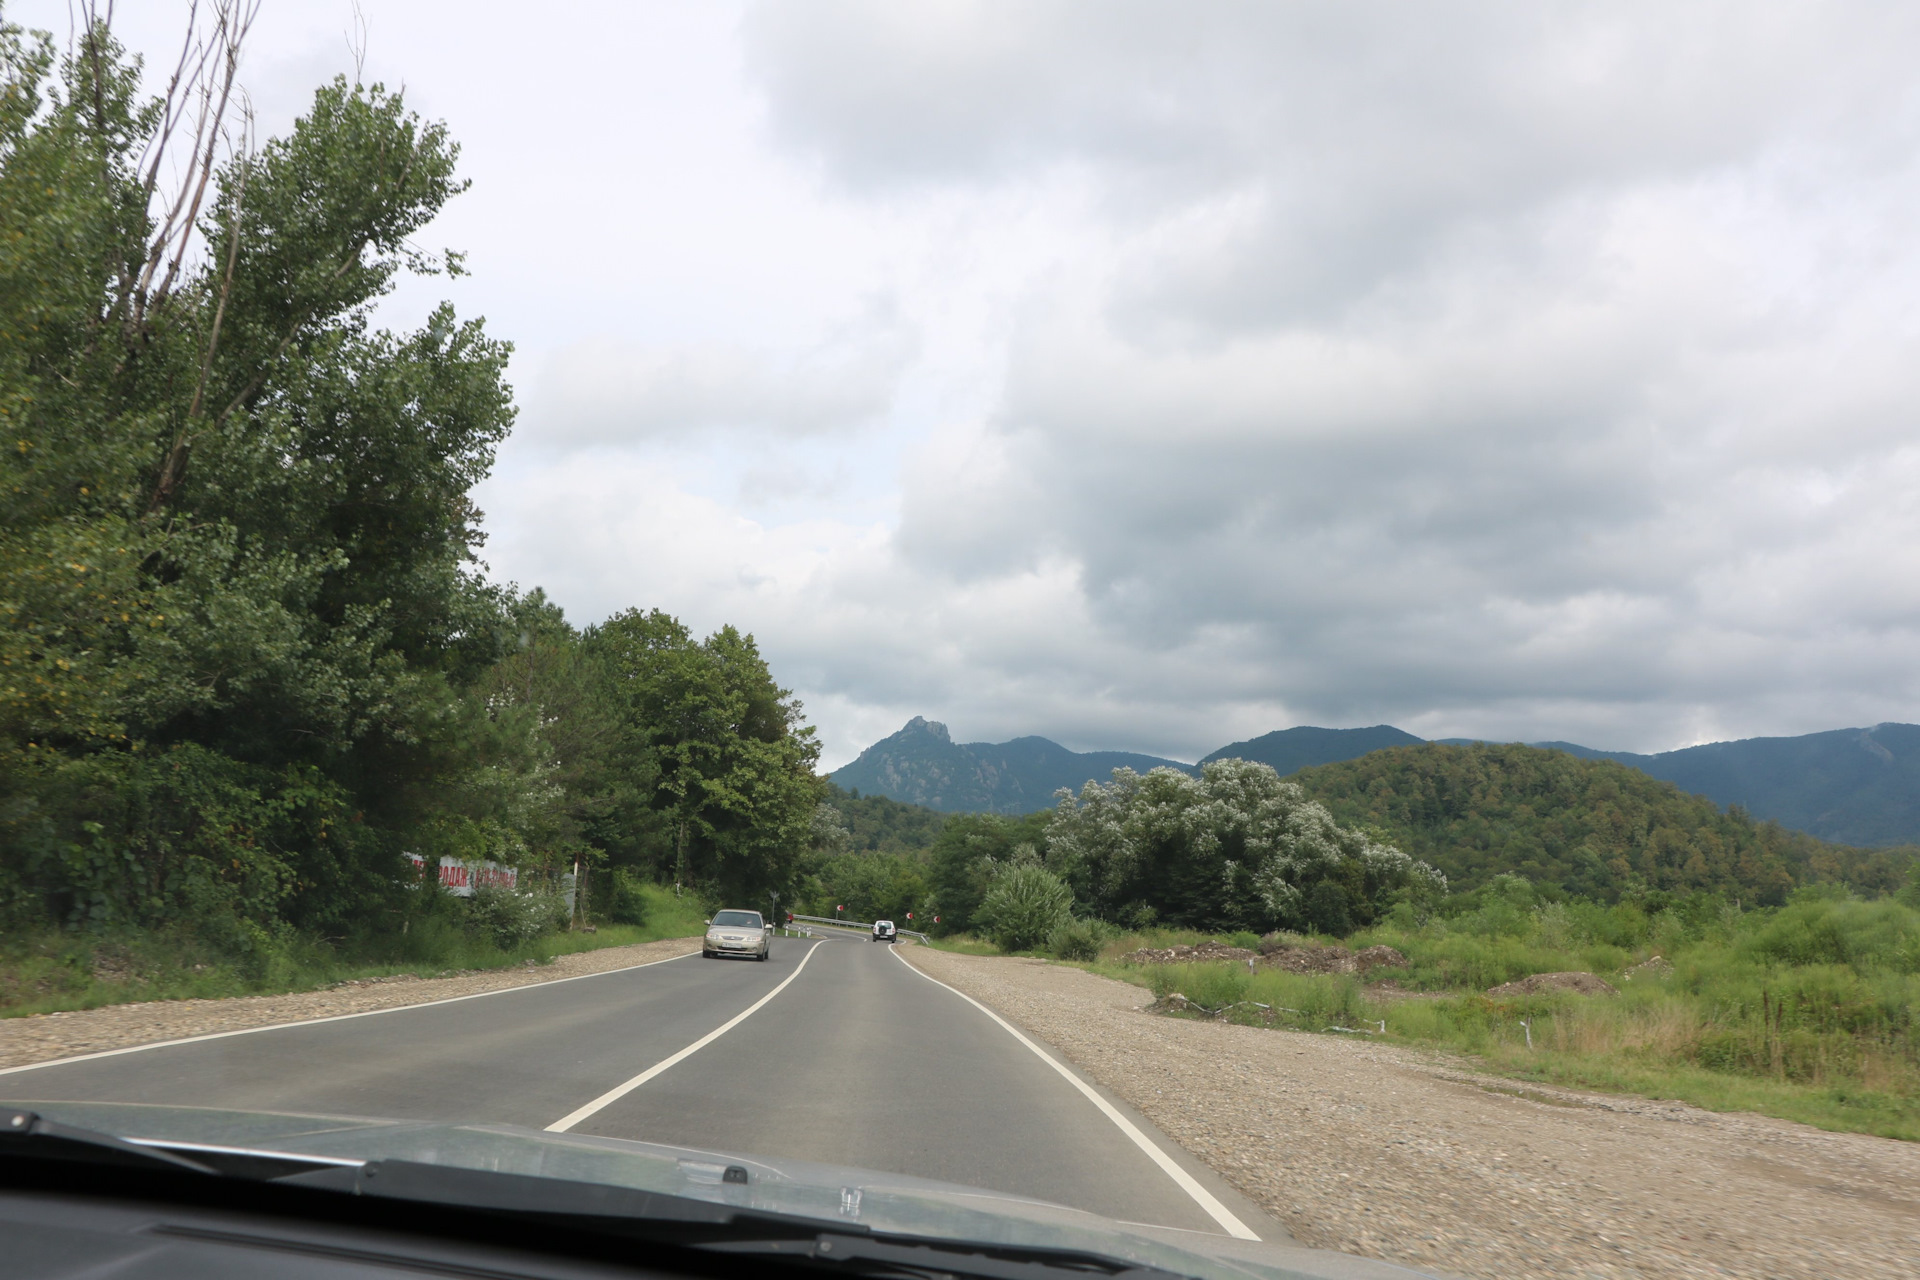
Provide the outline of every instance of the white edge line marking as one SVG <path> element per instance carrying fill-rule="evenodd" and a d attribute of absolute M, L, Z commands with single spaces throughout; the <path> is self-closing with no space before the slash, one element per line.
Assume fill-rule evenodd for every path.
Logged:
<path fill-rule="evenodd" d="M 578 975 L 411 1004 L 390 1006 L 384 1008 L 185 1037 L 1 1068 L 0 1076 L 164 1048 L 296 1027 L 311 1026 L 455 1003 L 518 991 L 628 972 L 687 958 L 695 952 L 617 969 Z"/>
<path fill-rule="evenodd" d="M 896 951 L 895 957 L 913 973 L 951 992 L 980 1010 L 1041 1059 L 1096 1106 L 1138 1147 L 1151 1159 L 1232 1237 L 1256 1241 L 1261 1239 L 1159 1146 L 1095 1090 L 1007 1021 L 981 1002 L 917 968 Z"/>
<path fill-rule="evenodd" d="M 566 1132 L 721 1037 L 770 1002 L 800 975 L 820 945 L 816 942 L 791 974 L 763 997 L 728 1021 L 672 1055 L 546 1127 L 547 1132 Z"/>

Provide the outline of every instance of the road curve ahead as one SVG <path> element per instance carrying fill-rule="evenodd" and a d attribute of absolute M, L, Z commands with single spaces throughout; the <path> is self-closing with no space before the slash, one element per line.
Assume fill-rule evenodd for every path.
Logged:
<path fill-rule="evenodd" d="M 1223 1222 L 1201 1205 L 1211 1195 L 1263 1237 L 1277 1238 L 1277 1226 L 1137 1116 L 1126 1116 L 1179 1165 L 1172 1176 L 1058 1070 L 982 1010 L 911 969 L 886 946 L 855 937 L 777 940 L 769 963 L 687 957 L 633 969 L 327 1022 L 312 1023 L 0 1074 L 0 1097 L 22 1101 L 89 1100 L 522 1125 L 776 1157 L 801 1158 L 932 1178 L 1054 1201 L 1122 1220 L 1219 1233 Z M 1204 1185 L 1199 1198 L 1175 1179 L 1182 1173 Z M 684 1054 L 637 1085 L 634 1079 Z"/>

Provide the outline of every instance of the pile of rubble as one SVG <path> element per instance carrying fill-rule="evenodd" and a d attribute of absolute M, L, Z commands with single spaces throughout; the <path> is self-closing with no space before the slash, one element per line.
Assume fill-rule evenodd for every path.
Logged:
<path fill-rule="evenodd" d="M 1138 949 L 1119 958 L 1126 964 L 1163 964 L 1229 961 L 1250 962 L 1303 974 L 1363 974 L 1377 968 L 1407 968 L 1407 958 L 1394 947 L 1377 945 L 1354 951 L 1338 946 L 1317 946 L 1280 940 L 1291 935 L 1269 935 L 1261 944 L 1259 952 L 1210 940 L 1191 946 Z"/>
<path fill-rule="evenodd" d="M 1254 959 L 1258 953 L 1248 949 L 1230 946 L 1215 940 L 1209 940 L 1192 946 L 1181 945 L 1168 948 L 1142 948 L 1120 957 L 1121 962 L 1135 964 L 1196 963 L 1226 960 L 1243 961 Z"/>
<path fill-rule="evenodd" d="M 1406 956 L 1391 946 L 1376 945 L 1353 951 L 1341 946 L 1316 946 L 1288 942 L 1270 934 L 1261 944 L 1264 963 L 1289 972 L 1304 974 L 1363 974 L 1377 968 L 1406 968 L 1409 963 Z"/>
<path fill-rule="evenodd" d="M 1590 972 L 1556 972 L 1538 974 L 1490 988 L 1486 993 L 1490 997 L 1500 998 L 1539 994 L 1555 991 L 1570 991 L 1585 995 L 1618 995 L 1617 989 Z"/>

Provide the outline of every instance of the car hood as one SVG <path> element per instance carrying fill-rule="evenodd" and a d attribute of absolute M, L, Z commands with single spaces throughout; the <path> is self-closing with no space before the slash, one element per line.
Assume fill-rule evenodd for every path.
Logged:
<path fill-rule="evenodd" d="M 685 1197 L 749 1210 L 819 1219 L 825 1227 L 859 1226 L 883 1233 L 1098 1253 L 1209 1280 L 1281 1280 L 1407 1280 L 1424 1274 L 1387 1263 L 1296 1246 L 1112 1221 L 1093 1214 L 1033 1199 L 873 1170 L 498 1125 L 443 1124 L 304 1114 L 246 1112 L 124 1104 L 20 1101 L 13 1104 L 69 1124 L 136 1139 L 288 1153 L 349 1162 L 397 1160 L 603 1184 Z M 729 1165 L 747 1170 L 746 1184 L 724 1181 Z"/>

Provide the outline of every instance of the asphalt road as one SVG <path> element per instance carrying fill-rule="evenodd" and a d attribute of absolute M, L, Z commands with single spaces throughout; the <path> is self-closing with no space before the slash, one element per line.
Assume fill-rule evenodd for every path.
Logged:
<path fill-rule="evenodd" d="M 742 1015 L 789 978 L 795 979 L 719 1037 L 571 1126 L 572 1131 L 771 1157 L 801 1158 L 932 1178 L 1053 1201 L 1127 1221 L 1218 1233 L 1219 1222 L 1080 1091 L 987 1014 L 911 969 L 886 947 L 855 936 L 816 941 L 776 939 L 770 962 L 690 957 L 639 968 L 352 1019 L 282 1028 L 49 1067 L 0 1078 L 0 1095 L 22 1101 L 109 1101 L 548 1127 L 564 1119 Z M 1195 1180 L 1264 1238 L 1279 1239 L 1277 1226 L 1129 1108 L 1107 1100 Z"/>

